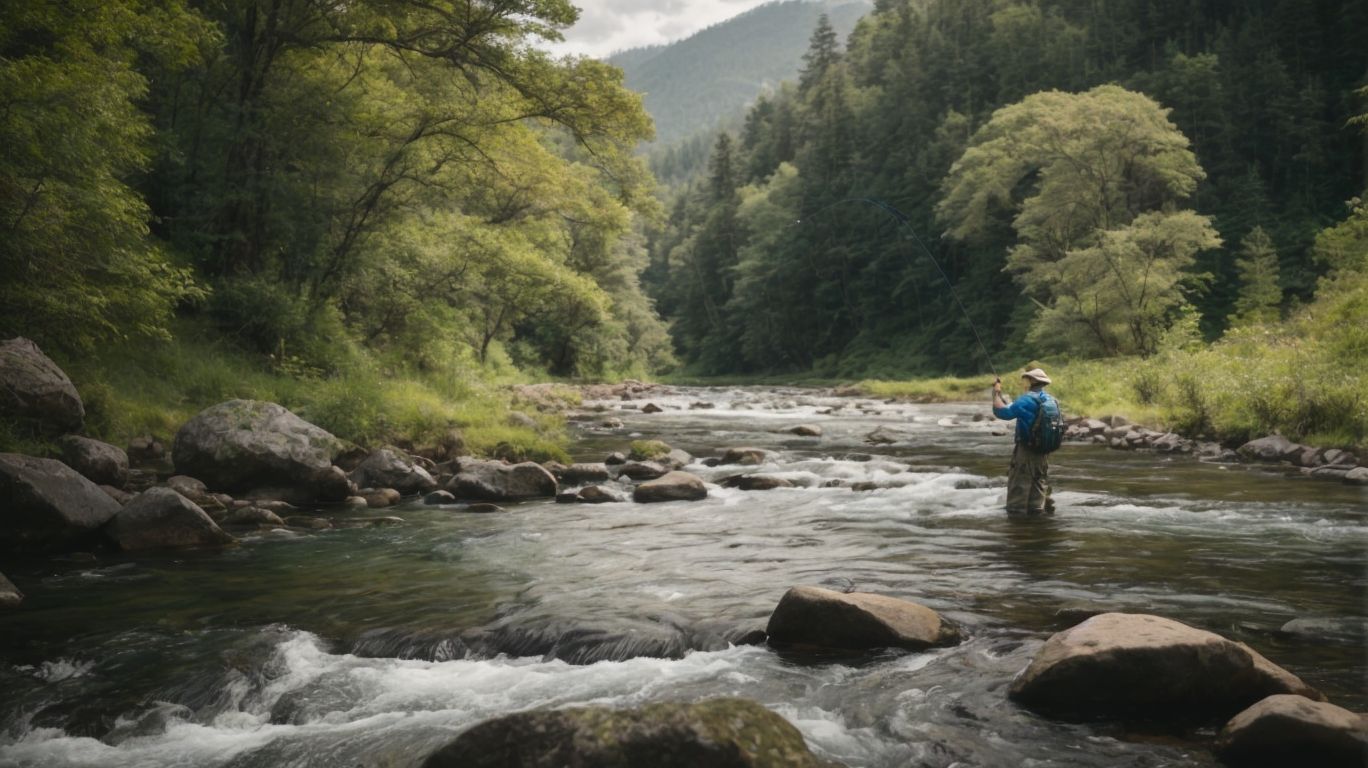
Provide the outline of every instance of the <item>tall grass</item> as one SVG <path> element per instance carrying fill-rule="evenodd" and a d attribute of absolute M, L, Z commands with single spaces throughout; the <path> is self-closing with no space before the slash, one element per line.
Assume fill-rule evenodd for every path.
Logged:
<path fill-rule="evenodd" d="M 510 399 L 502 378 L 465 359 L 454 359 L 445 367 L 420 371 L 404 367 L 402 362 L 367 358 L 325 376 L 272 367 L 267 360 L 246 353 L 188 323 L 179 328 L 173 340 L 105 350 L 88 357 L 58 360 L 77 386 L 87 409 L 87 433 L 121 446 L 137 435 L 151 434 L 168 443 L 180 426 L 202 409 L 225 400 L 240 398 L 273 401 L 344 439 L 366 448 L 392 444 L 417 447 L 439 444 L 458 431 L 466 449 L 475 454 L 534 460 L 566 460 L 564 425 L 560 416 L 534 413 L 535 429 L 509 421 Z M 42 453 L 42 443 L 0 425 L 0 449 Z"/>

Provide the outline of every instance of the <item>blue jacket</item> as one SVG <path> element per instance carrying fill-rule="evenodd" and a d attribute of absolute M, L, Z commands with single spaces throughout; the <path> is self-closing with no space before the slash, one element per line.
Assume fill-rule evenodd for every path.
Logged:
<path fill-rule="evenodd" d="M 1043 391 L 1024 393 L 1010 405 L 1005 407 L 994 407 L 993 412 L 996 417 L 1003 420 L 1017 419 L 1015 435 L 1017 443 L 1027 442 L 1042 401 L 1046 398 L 1053 399 L 1050 395 Z"/>

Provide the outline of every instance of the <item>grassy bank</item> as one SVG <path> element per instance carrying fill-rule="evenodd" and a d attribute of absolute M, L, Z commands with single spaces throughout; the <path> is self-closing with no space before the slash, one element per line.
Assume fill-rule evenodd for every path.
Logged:
<path fill-rule="evenodd" d="M 174 340 L 115 347 L 77 358 L 54 355 L 76 385 L 87 408 L 87 434 L 121 446 L 137 435 L 152 434 L 168 444 L 180 426 L 204 407 L 238 397 L 276 402 L 340 437 L 367 448 L 391 444 L 414 448 L 451 443 L 457 434 L 465 449 L 476 455 L 538 460 L 567 459 L 563 418 L 527 408 L 536 428 L 509 419 L 514 406 L 505 387 L 517 377 L 516 371 L 484 368 L 470 360 L 454 360 L 443 369 L 418 371 L 377 359 L 362 359 L 338 373 L 322 376 L 302 373 L 243 352 L 208 333 L 189 325 L 177 328 Z M 0 450 L 45 453 L 45 445 L 0 424 Z"/>
<path fill-rule="evenodd" d="M 1069 416 L 1120 415 L 1142 424 L 1234 444 L 1276 432 L 1309 445 L 1363 449 L 1368 443 L 1368 371 L 1348 365 L 1330 351 L 1293 335 L 1257 328 L 1234 333 L 1220 342 L 1201 349 L 1171 350 L 1147 359 L 1129 358 L 1075 362 L 1040 361 L 1055 382 L 1050 389 L 1063 403 Z M 859 386 L 872 396 L 905 398 L 931 402 L 988 399 L 990 376 L 968 378 L 942 378 L 902 381 L 863 381 Z M 1019 391 L 1019 381 L 1014 378 L 1003 382 L 1011 395 Z"/>

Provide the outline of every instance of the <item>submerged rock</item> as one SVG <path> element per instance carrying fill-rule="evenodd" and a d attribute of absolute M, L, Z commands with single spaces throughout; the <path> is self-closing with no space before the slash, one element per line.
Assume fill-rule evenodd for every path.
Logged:
<path fill-rule="evenodd" d="M 772 644 L 805 648 L 860 650 L 894 647 L 915 650 L 956 644 L 961 640 L 959 630 L 933 610 L 914 602 L 883 595 L 864 593 L 844 593 L 813 586 L 798 586 L 788 590 L 770 617 L 766 631 Z"/>
<path fill-rule="evenodd" d="M 68 432 L 78 432 L 83 428 L 85 412 L 83 404 L 75 386 L 59 366 L 44 354 L 34 342 L 26 338 L 17 337 L 0 342 L 0 417 L 26 424 L 43 433 L 53 435 Z"/>
<path fill-rule="evenodd" d="M 745 491 L 765 491 L 780 488 L 787 488 L 794 487 L 793 483 L 787 479 L 764 475 L 738 475 L 722 479 L 718 484 L 728 488 L 735 488 Z"/>
<path fill-rule="evenodd" d="M 106 527 L 106 533 L 121 550 L 127 551 L 214 546 L 230 543 L 234 539 L 221 529 L 201 507 L 170 488 L 152 488 L 138 495 L 114 517 Z"/>
<path fill-rule="evenodd" d="M 7 579 L 4 574 L 0 573 L 0 609 L 13 609 L 20 606 L 23 599 L 23 595 L 14 584 Z"/>
<path fill-rule="evenodd" d="M 801 733 L 784 718 L 753 701 L 733 698 L 719 698 L 696 703 L 660 703 L 629 710 L 589 707 L 515 713 L 478 724 L 423 761 L 422 768 L 627 768 L 637 766 L 656 768 L 816 768 L 834 765 L 811 754 Z"/>
<path fill-rule="evenodd" d="M 1232 713 L 1272 694 L 1295 693 L 1322 700 L 1323 696 L 1286 670 L 1281 669 L 1245 645 L 1169 619 L 1145 614 L 1105 613 L 1051 636 L 1029 665 L 1014 679 L 1008 697 L 1033 708 L 1079 717 L 1160 716 L 1198 720 Z"/>
<path fill-rule="evenodd" d="M 0 528 L 0 550 L 49 552 L 73 549 L 83 544 L 120 511 L 120 505 L 95 484 L 61 462 L 16 454 L 2 453 L 0 457 L 0 498 L 4 499 L 3 509 L 4 521 Z"/>
<path fill-rule="evenodd" d="M 452 504 L 456 502 L 456 497 L 451 492 L 443 490 L 438 490 L 425 495 L 422 502 L 426 505 L 437 505 Z"/>
<path fill-rule="evenodd" d="M 401 501 L 401 495 L 398 490 L 391 488 L 369 488 L 363 490 L 360 495 L 365 499 L 367 508 L 384 508 L 396 505 Z"/>
<path fill-rule="evenodd" d="M 653 403 L 648 403 L 640 409 L 643 414 L 652 414 L 659 413 L 663 411 L 661 407 Z"/>
<path fill-rule="evenodd" d="M 252 400 L 233 400 L 206 408 L 178 430 L 173 447 L 173 461 L 177 472 L 199 478 L 211 489 L 234 493 L 253 492 L 265 488 L 292 491 L 281 496 L 299 500 L 340 501 L 350 495 L 350 485 L 344 473 L 332 466 L 333 459 L 341 450 L 344 443 L 328 432 L 300 418 L 278 404 Z"/>
<path fill-rule="evenodd" d="M 822 427 L 814 425 L 798 425 L 786 431 L 797 436 L 808 437 L 819 437 L 823 434 Z"/>
<path fill-rule="evenodd" d="M 399 451 L 389 448 L 383 448 L 372 453 L 350 474 L 350 478 L 359 488 L 392 488 L 404 495 L 427 493 L 437 488 L 437 482 L 427 470 Z"/>
<path fill-rule="evenodd" d="M 691 473 L 680 471 L 672 471 L 659 478 L 645 482 L 637 486 L 633 494 L 633 499 L 640 503 L 649 503 L 675 501 L 692 501 L 707 498 L 707 490 L 702 480 Z"/>
<path fill-rule="evenodd" d="M 459 510 L 468 513 L 483 514 L 498 513 L 507 511 L 503 508 L 491 503 L 475 503 L 467 506 Z"/>
<path fill-rule="evenodd" d="M 448 485 L 447 489 L 460 499 L 473 499 L 487 501 L 506 501 L 556 496 L 558 486 L 555 477 L 543 467 L 533 462 L 525 462 L 511 465 L 496 461 L 464 460 L 460 463 L 460 470 Z"/>
<path fill-rule="evenodd" d="M 251 506 L 229 511 L 221 521 L 224 526 L 241 526 L 246 527 L 269 526 L 283 527 L 287 524 L 280 516 L 269 510 Z"/>
<path fill-rule="evenodd" d="M 129 473 L 129 458 L 124 450 L 110 444 L 77 435 L 66 435 L 58 441 L 64 463 L 95 483 L 121 488 L 127 484 Z"/>
<path fill-rule="evenodd" d="M 1320 768 L 1361 768 L 1368 763 L 1368 718 L 1325 702 L 1313 701 L 1301 696 L 1284 694 L 1269 696 L 1236 715 L 1221 731 L 1216 749 L 1227 764 L 1242 768 L 1246 766 L 1316 766 Z"/>

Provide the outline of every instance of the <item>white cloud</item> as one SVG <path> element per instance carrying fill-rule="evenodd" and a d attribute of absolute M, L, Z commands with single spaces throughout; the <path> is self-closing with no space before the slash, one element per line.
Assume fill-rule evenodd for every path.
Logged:
<path fill-rule="evenodd" d="M 574 4 L 581 9 L 579 22 L 564 32 L 565 42 L 545 46 L 557 54 L 575 54 L 603 57 L 625 49 L 670 42 L 684 38 L 706 27 L 733 17 L 771 0 L 574 0 Z"/>

